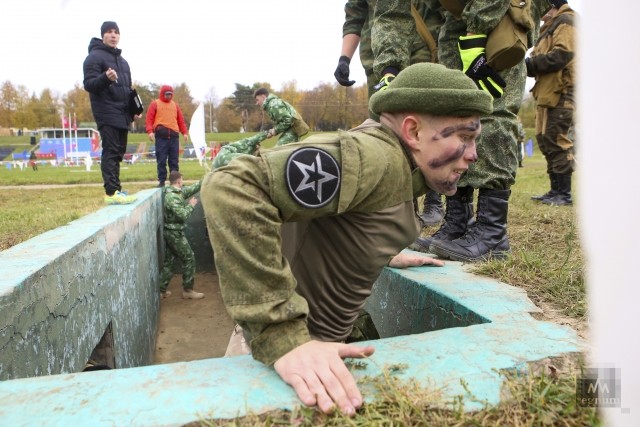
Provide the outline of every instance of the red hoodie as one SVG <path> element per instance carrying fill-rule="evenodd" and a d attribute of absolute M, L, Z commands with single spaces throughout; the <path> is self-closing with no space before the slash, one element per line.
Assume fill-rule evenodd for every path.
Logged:
<path fill-rule="evenodd" d="M 156 131 L 157 126 L 161 125 L 166 128 L 187 135 L 188 131 L 181 109 L 173 100 L 173 95 L 168 98 L 164 97 L 166 92 L 173 92 L 173 88 L 169 85 L 163 85 L 160 90 L 160 96 L 150 104 L 146 119 L 146 133 L 152 133 Z"/>

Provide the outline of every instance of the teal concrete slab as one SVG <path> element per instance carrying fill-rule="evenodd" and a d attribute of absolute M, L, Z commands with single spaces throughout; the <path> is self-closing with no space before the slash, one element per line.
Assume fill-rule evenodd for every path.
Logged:
<path fill-rule="evenodd" d="M 109 327 L 113 329 L 115 361 L 117 367 L 123 368 L 152 363 L 159 310 L 158 279 L 162 214 L 159 191 L 151 189 L 137 192 L 138 199 L 133 205 L 107 206 L 93 213 L 24 242 L 0 253 L 0 380 L 76 372 L 83 369 L 91 353 Z"/>
<path fill-rule="evenodd" d="M 403 379 L 414 379 L 426 387 L 441 390 L 443 406 L 459 395 L 466 397 L 467 410 L 477 409 L 485 404 L 499 404 L 502 384 L 500 370 L 524 370 L 528 363 L 583 351 L 585 345 L 571 328 L 553 323 L 535 320 L 529 313 L 539 311 L 522 290 L 488 278 L 472 275 L 461 263 L 449 262 L 444 268 L 422 267 L 403 270 L 386 269 L 376 283 L 369 305 L 375 321 L 381 322 L 381 313 L 392 308 L 411 320 L 400 326 L 417 327 L 413 323 L 431 319 L 421 312 L 420 293 L 436 296 L 435 310 L 441 310 L 431 331 L 385 338 L 371 342 L 376 348 L 375 354 L 365 361 L 367 367 L 353 371 L 357 378 L 377 376 L 388 366 L 401 364 L 407 367 L 394 374 Z M 84 425 L 177 426 L 203 418 L 230 418 L 277 409 L 291 409 L 300 404 L 294 393 L 272 370 L 246 356 L 146 367 L 53 376 L 0 382 L 0 420 L 11 426 L 45 425 Z M 451 319 L 462 326 L 437 328 Z M 365 399 L 371 401 L 376 395 L 364 386 Z M 390 327 L 388 333 L 398 332 Z"/>

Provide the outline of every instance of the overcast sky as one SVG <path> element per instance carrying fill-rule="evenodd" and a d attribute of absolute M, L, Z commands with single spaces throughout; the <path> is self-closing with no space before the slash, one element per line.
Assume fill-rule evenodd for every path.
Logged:
<path fill-rule="evenodd" d="M 345 0 L 250 0 L 238 1 L 216 0 L 108 0 L 4 0 L 2 6 L 2 22 L 0 26 L 0 39 L 3 43 L 0 71 L 0 82 L 9 81 L 39 95 L 41 90 L 48 87 L 61 95 L 83 81 L 82 66 L 90 39 L 100 36 L 100 26 L 104 20 L 117 21 L 121 33 L 120 48 L 131 67 L 133 80 L 142 83 L 171 84 L 185 82 L 196 100 L 204 101 L 213 87 L 218 98 L 229 96 L 235 89 L 234 83 L 250 85 L 258 81 L 269 82 L 276 91 L 286 82 L 296 79 L 299 89 L 310 89 L 322 82 L 335 82 L 333 75 L 340 52 Z M 354 58 L 351 68 L 353 78 L 360 84 L 365 82 L 365 76 L 358 59 Z M 571 0 L 571 6 L 579 10 L 579 0 Z"/>

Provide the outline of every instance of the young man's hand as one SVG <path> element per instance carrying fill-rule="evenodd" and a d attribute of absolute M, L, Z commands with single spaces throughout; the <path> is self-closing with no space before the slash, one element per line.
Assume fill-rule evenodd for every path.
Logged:
<path fill-rule="evenodd" d="M 401 252 L 391 259 L 388 265 L 389 267 L 398 268 L 403 268 L 426 265 L 442 266 L 446 265 L 442 260 L 436 259 L 422 255 L 405 253 Z"/>
<path fill-rule="evenodd" d="M 274 367 L 276 371 L 284 381 L 293 387 L 301 401 L 308 406 L 317 405 L 319 409 L 325 413 L 330 413 L 337 408 L 345 415 L 354 415 L 356 410 L 362 405 L 362 396 L 353 377 L 344 363 L 343 357 L 362 358 L 370 356 L 375 351 L 372 346 L 362 347 L 351 344 L 332 343 L 316 341 L 309 341 L 286 354 L 275 362 Z"/>

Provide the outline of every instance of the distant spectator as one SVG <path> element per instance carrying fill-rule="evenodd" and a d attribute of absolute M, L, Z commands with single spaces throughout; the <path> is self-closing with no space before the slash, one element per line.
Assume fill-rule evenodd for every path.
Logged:
<path fill-rule="evenodd" d="M 551 8 L 542 18 L 544 23 L 540 31 L 540 36 L 530 56 L 526 60 L 527 76 L 535 78 L 536 82 L 531 90 L 536 101 L 536 138 L 539 147 L 546 160 L 550 184 L 550 189 L 546 194 L 532 196 L 531 199 L 550 205 L 565 206 L 572 206 L 572 175 L 576 167 L 573 134 L 575 108 L 576 58 L 577 45 L 576 14 L 565 0 L 550 0 Z"/>
<path fill-rule="evenodd" d="M 122 50 L 117 48 L 120 38 L 119 26 L 114 21 L 105 21 L 101 27 L 101 33 L 102 39 L 92 38 L 89 45 L 89 53 L 83 64 L 84 79 L 83 83 L 84 87 L 89 93 L 92 111 L 102 139 L 101 168 L 105 192 L 105 204 L 126 204 L 134 202 L 137 198 L 122 191 L 120 180 L 120 165 L 126 151 L 128 132 L 130 125 L 134 118 L 129 111 L 129 101 L 132 90 L 132 81 L 130 69 L 127 61 L 121 56 Z"/>
<path fill-rule="evenodd" d="M 30 161 L 30 164 L 33 170 L 36 171 L 38 170 L 37 161 L 37 156 L 35 152 L 36 151 L 31 151 L 31 153 L 29 157 Z"/>
<path fill-rule="evenodd" d="M 160 90 L 159 98 L 153 101 L 149 106 L 146 118 L 146 130 L 151 141 L 155 142 L 156 146 L 157 175 L 158 181 L 158 187 L 164 187 L 167 176 L 167 161 L 169 166 L 169 172 L 175 171 L 179 171 L 179 133 L 183 134 L 186 144 L 189 140 L 188 132 L 183 114 L 178 104 L 173 101 L 173 88 L 169 85 L 163 85 Z"/>

